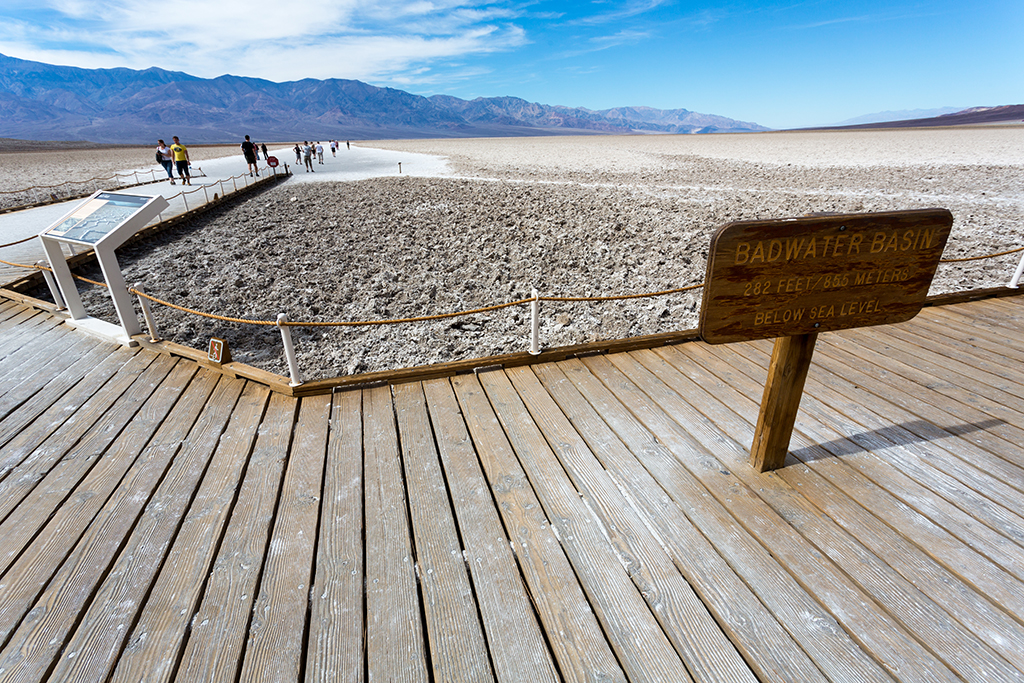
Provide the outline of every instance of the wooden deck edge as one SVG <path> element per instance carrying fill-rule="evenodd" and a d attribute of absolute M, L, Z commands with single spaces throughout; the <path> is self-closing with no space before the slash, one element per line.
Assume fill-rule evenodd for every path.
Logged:
<path fill-rule="evenodd" d="M 346 390 L 448 377 L 478 371 L 560 361 L 575 357 L 633 351 L 699 340 L 698 330 L 692 329 L 614 340 L 607 340 L 547 349 L 536 355 L 525 352 L 475 358 L 463 360 L 308 381 L 296 386 L 291 386 L 289 378 L 238 362 L 219 364 L 210 361 L 206 352 L 165 340 L 151 341 L 147 334 L 133 337 L 142 347 L 158 353 L 187 359 L 213 371 L 259 383 L 280 394 L 297 397 L 321 395 Z M 1004 287 L 968 291 L 954 294 L 929 297 L 925 306 L 948 305 L 999 297 L 1023 296 L 1024 290 Z M 0 288 L 0 296 L 66 318 L 66 313 L 57 309 L 55 305 L 5 288 Z"/>

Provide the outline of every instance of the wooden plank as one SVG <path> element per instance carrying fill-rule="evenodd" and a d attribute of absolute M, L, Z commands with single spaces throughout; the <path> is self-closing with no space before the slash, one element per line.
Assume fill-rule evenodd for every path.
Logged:
<path fill-rule="evenodd" d="M 562 364 L 542 364 L 532 368 L 508 373 L 529 406 L 544 406 L 545 396 L 558 405 L 534 411 L 537 421 L 581 492 L 595 499 L 594 508 L 610 519 L 615 513 L 616 497 L 602 490 L 601 480 L 606 478 L 628 497 L 623 505 L 631 507 L 656 534 L 678 569 L 694 588 L 759 678 L 763 680 L 825 681 L 824 677 L 800 647 L 670 498 L 562 372 Z M 593 454 L 593 463 L 581 462 L 588 451 Z M 543 384 L 544 393 L 531 387 L 539 379 Z"/>
<path fill-rule="evenodd" d="M 280 495 L 275 522 L 263 569 L 241 671 L 241 679 L 248 681 L 297 681 L 303 663 L 314 550 L 316 540 L 331 401 L 329 396 L 305 399 L 300 402 L 298 420 Z"/>
<path fill-rule="evenodd" d="M 480 379 L 505 430 L 559 535 L 598 616 L 608 634 L 632 633 L 631 642 L 625 643 L 609 637 L 631 681 L 655 675 L 653 664 L 659 650 L 642 642 L 645 627 L 651 629 L 655 647 L 667 638 L 695 681 L 753 681 L 757 679 L 664 550 L 583 444 L 581 451 L 563 446 L 568 440 L 579 438 L 528 368 L 508 376 L 501 372 L 481 373 Z M 566 470 L 585 469 L 587 476 L 566 477 Z M 676 657 L 671 658 L 668 665 L 675 666 Z M 630 665 L 642 671 L 635 675 Z M 548 444 L 555 444 L 558 454 Z"/>
<path fill-rule="evenodd" d="M 43 385 L 65 372 L 76 374 L 76 367 L 82 367 L 80 363 L 84 356 L 94 357 L 93 366 L 98 358 L 94 352 L 101 348 L 106 356 L 115 348 L 96 339 L 84 339 L 73 337 L 67 341 L 63 339 L 46 347 L 46 357 L 29 357 L 18 367 L 0 371 L 0 376 L 4 377 L 4 385 L 0 392 L 0 419 L 4 418 L 37 393 Z M 76 376 L 84 375 L 84 370 Z"/>
<path fill-rule="evenodd" d="M 1015 417 L 1024 417 L 1024 386 L 1014 384 L 975 367 L 968 367 L 961 364 L 953 365 L 945 358 L 929 349 L 905 342 L 886 331 L 865 329 L 858 332 L 861 343 L 877 345 L 876 348 L 886 348 L 886 355 L 897 358 L 916 368 L 942 378 L 953 385 L 1005 404 L 1006 411 L 1016 413 Z"/>
<path fill-rule="evenodd" d="M 71 432 L 58 433 L 11 471 L 11 475 L 0 481 L 0 516 L 8 515 L 0 527 L 0 534 L 31 534 L 41 526 L 87 473 L 100 456 L 134 417 L 141 407 L 173 368 L 176 362 L 171 359 L 157 359 L 146 368 L 103 414 L 94 416 L 95 422 L 84 434 Z"/>
<path fill-rule="evenodd" d="M 584 681 L 611 675 L 618 668 L 608 644 L 603 638 L 600 626 L 557 537 L 488 400 L 476 378 L 471 376 L 460 376 L 452 380 L 466 423 L 507 529 L 513 534 L 510 540 L 529 588 L 531 597 L 543 623 L 564 680 Z M 656 671 L 664 671 L 668 666 L 661 661 L 655 661 Z"/>
<path fill-rule="evenodd" d="M 910 576 L 903 576 L 888 564 L 886 546 L 874 544 L 879 554 L 873 554 L 831 519 L 820 516 L 819 509 L 807 502 L 808 491 L 839 486 L 843 473 L 830 470 L 820 472 L 821 478 L 801 478 L 799 487 L 761 487 L 757 489 L 763 498 L 810 541 L 850 575 L 893 619 L 901 624 L 964 680 L 998 680 L 1015 675 L 1015 669 L 956 621 L 944 607 L 942 594 L 958 581 L 932 565 L 932 571 Z M 659 353 L 661 361 L 645 358 L 645 365 L 683 391 L 689 401 L 699 400 L 709 418 L 718 422 L 737 419 L 745 424 L 737 429 L 749 432 L 749 421 L 754 419 L 753 403 L 745 394 L 756 382 L 733 387 L 718 387 L 713 398 L 694 389 L 719 379 L 695 365 L 695 359 L 702 349 L 678 349 Z M 850 499 L 851 509 L 836 510 L 837 519 L 867 512 Z M 759 477 L 736 466 L 736 472 L 752 486 L 759 482 Z M 671 381 L 674 373 L 685 374 L 692 385 L 690 391 L 681 387 L 683 380 Z M 928 591 L 920 585 L 929 575 L 941 577 Z M 991 610 L 992 623 L 1001 623 L 996 610 Z M 818 471 L 824 462 L 816 461 L 809 464 Z M 715 354 L 717 361 L 724 355 L 734 355 L 724 352 Z M 801 470 L 806 474 L 807 468 L 792 467 L 785 470 Z M 927 558 L 920 556 L 921 564 L 928 565 Z M 735 418 L 725 414 L 735 410 Z M 726 368 L 732 363 L 719 363 Z M 669 366 L 666 359 L 676 361 Z M 962 590 L 972 592 L 964 584 Z M 938 598 L 932 601 L 929 592 Z"/>
<path fill-rule="evenodd" d="M 743 482 L 745 451 L 735 440 L 725 437 L 715 425 L 630 355 L 618 355 L 608 359 L 596 358 L 583 361 L 630 407 L 644 410 L 638 417 L 683 462 L 684 466 L 756 536 L 850 632 L 857 633 L 862 647 L 890 671 L 908 680 L 952 680 L 956 677 L 903 628 L 875 609 L 870 596 L 794 529 L 755 492 L 773 485 L 765 475 L 758 475 L 756 484 Z"/>
<path fill-rule="evenodd" d="M 134 420 L 111 448 L 111 452 L 123 452 L 124 456 L 105 458 L 80 485 L 71 499 L 57 510 L 54 516 L 13 567 L 7 578 L 13 594 L 16 588 L 13 576 L 22 585 L 34 580 L 40 591 L 70 554 L 80 558 L 89 540 L 79 542 L 88 529 L 95 536 L 97 529 L 124 530 L 130 529 L 195 420 L 215 386 L 217 378 L 209 374 L 201 375 L 189 384 L 189 378 L 196 373 L 196 367 L 179 363 L 140 413 L 140 419 Z M 152 420 L 169 408 L 166 419 L 156 421 L 159 427 L 151 440 L 146 434 Z M 171 410 L 167 398 L 177 400 Z M 118 471 L 129 465 L 127 472 Z"/>
<path fill-rule="evenodd" d="M 929 376 L 858 343 L 856 355 L 849 353 L 845 340 L 829 340 L 827 335 L 823 342 L 828 345 L 827 358 L 834 359 L 845 366 L 844 375 L 852 378 L 855 371 L 860 377 L 870 380 L 877 388 L 876 393 L 926 419 L 953 425 L 965 423 L 982 428 L 957 431 L 960 438 L 975 443 L 996 458 L 1003 460 L 1009 468 L 1008 481 L 1019 481 L 1014 469 L 1024 466 L 1024 450 L 1018 445 L 1024 441 L 1024 430 L 1018 425 L 993 416 L 978 409 L 975 404 L 987 402 L 984 397 L 975 395 L 966 403 L 943 381 Z M 995 472 L 995 465 L 990 463 L 989 470 Z M 914 387 L 912 392 L 907 390 L 908 385 Z"/>
<path fill-rule="evenodd" d="M 941 442 L 924 440 L 908 429 L 918 420 L 880 398 L 876 403 L 860 387 L 832 373 L 818 373 L 814 379 L 817 399 L 826 405 L 826 420 L 829 407 L 838 414 L 830 421 L 843 435 L 869 452 L 884 452 L 886 464 L 898 470 L 895 474 L 875 459 L 868 459 L 861 471 L 888 490 L 911 501 L 918 495 L 935 493 L 961 510 L 961 515 L 947 506 L 939 506 L 965 523 L 964 528 L 975 528 L 973 521 L 981 521 L 993 530 L 1018 543 L 1024 543 L 1024 518 L 1014 512 L 1024 501 L 1023 493 L 967 462 L 969 456 L 958 446 L 955 452 L 942 446 Z M 980 529 L 980 537 L 1001 546 L 1004 540 Z M 952 437 L 950 433 L 937 430 L 941 437 Z"/>
<path fill-rule="evenodd" d="M 1001 420 L 1010 425 L 1024 425 L 1024 414 L 1014 407 L 1020 403 L 1015 397 L 1002 394 L 993 388 L 954 372 L 947 372 L 945 367 L 921 363 L 911 354 L 904 353 L 887 342 L 876 337 L 867 338 L 857 336 L 857 341 L 861 367 L 878 367 L 880 375 L 904 391 L 908 385 L 914 386 L 919 395 L 937 406 L 955 413 L 961 405 L 990 418 Z M 831 339 L 832 335 L 824 335 L 821 342 L 833 348 L 844 344 L 843 338 Z M 998 425 L 989 425 L 989 429 L 998 429 Z"/>
<path fill-rule="evenodd" d="M 434 680 L 475 682 L 494 679 L 487 653 L 486 644 L 445 484 L 426 407 L 422 386 L 418 383 L 407 383 L 393 388 L 395 410 L 397 416 L 418 573 L 422 593 L 425 623 L 430 653 L 431 674 Z"/>
<path fill-rule="evenodd" d="M 909 479 L 900 479 L 898 473 L 887 471 L 883 477 L 875 472 L 871 482 L 856 485 L 856 491 L 872 497 L 872 509 L 878 514 L 895 516 L 896 520 L 890 522 L 958 575 L 966 576 L 973 584 L 983 588 L 994 599 L 1011 601 L 1011 609 L 1018 613 L 1023 607 L 1016 596 L 1022 595 L 1017 582 L 1005 572 L 1016 574 L 1021 561 L 1013 559 L 1022 551 L 1020 547 L 1000 537 L 943 502 L 940 498 Z M 878 467 L 861 446 L 846 448 L 832 442 L 837 432 L 834 428 L 826 432 L 808 434 L 811 440 L 856 465 L 858 471 L 868 476 Z M 1003 571 L 991 565 L 991 558 L 1003 565 Z M 894 501 L 880 497 L 886 488 Z M 826 422 L 830 408 L 821 408 Z M 854 492 L 854 498 L 860 500 L 860 494 Z M 907 511 L 916 511 L 917 515 L 909 515 Z"/>
<path fill-rule="evenodd" d="M 201 604 L 192 621 L 188 640 L 177 676 L 177 680 L 232 683 L 237 680 L 253 604 L 276 506 L 298 406 L 298 400 L 274 393 L 260 425 L 259 432 L 230 520 L 208 580 Z"/>
<path fill-rule="evenodd" d="M 481 357 L 422 366 L 374 372 L 335 378 L 308 381 L 294 388 L 295 394 L 300 396 L 327 393 L 340 388 L 357 388 L 385 382 L 395 384 L 449 377 L 472 371 L 477 368 L 497 366 L 510 367 L 560 360 L 586 354 L 602 352 L 614 352 L 653 347 L 697 339 L 697 330 L 685 330 L 614 340 L 605 340 L 542 350 L 538 356 L 526 351 Z"/>
<path fill-rule="evenodd" d="M 0 417 L 8 413 L 12 405 L 16 406 L 18 402 L 16 398 L 12 398 L 8 396 L 23 383 L 41 375 L 57 372 L 74 362 L 78 355 L 100 344 L 100 340 L 75 334 L 66 328 L 60 327 L 47 334 L 34 338 L 24 346 L 0 361 L 0 375 L 6 379 L 0 393 Z"/>
<path fill-rule="evenodd" d="M 858 680 L 891 681 L 891 677 L 841 628 L 832 615 L 813 599 L 781 563 L 689 472 L 666 445 L 644 426 L 640 415 L 636 415 L 579 359 L 558 364 L 565 374 L 678 506 L 801 646 L 822 672 L 831 680 Z M 644 399 L 638 397 L 634 405 L 642 414 L 647 412 Z M 728 472 L 719 464 L 708 460 L 708 467 L 720 472 Z M 613 383 L 627 388 L 631 386 L 620 378 Z"/>
<path fill-rule="evenodd" d="M 496 677 L 503 683 L 522 681 L 561 681 L 517 566 L 487 481 L 482 470 L 452 387 L 448 380 L 432 380 L 423 384 L 437 444 L 468 563 Z"/>
<path fill-rule="evenodd" d="M 363 465 L 362 392 L 356 390 L 334 394 L 324 480 L 322 511 L 311 602 L 310 634 L 306 664 L 306 681 L 337 681 L 341 683 L 361 683 L 365 680 L 364 597 L 365 586 L 363 532 L 365 525 L 363 511 Z M 208 677 L 189 677 L 188 680 L 212 680 Z"/>
<path fill-rule="evenodd" d="M 90 427 L 78 417 L 78 412 L 84 405 L 90 405 L 90 411 L 100 409 L 98 403 L 104 403 L 109 406 L 130 384 L 130 378 L 139 374 L 155 357 L 149 356 L 132 360 L 138 354 L 132 351 L 123 352 L 118 350 L 102 360 L 80 381 L 66 393 L 57 397 L 48 397 L 41 402 L 50 405 L 27 426 L 21 427 L 19 423 L 0 422 L 0 442 L 6 442 L 0 451 L 0 479 L 8 475 L 10 471 L 55 433 L 61 430 L 78 435 Z M 99 391 L 113 378 L 111 390 L 106 392 Z"/>
<path fill-rule="evenodd" d="M 5 533 L 5 543 L 0 552 L 0 575 L 4 575 L 23 551 L 19 564 L 7 577 L 6 583 L 11 595 L 21 591 L 14 586 L 34 583 L 40 591 L 107 500 L 112 495 L 125 473 L 132 468 L 140 453 L 148 450 L 150 438 L 159 433 L 161 424 L 178 400 L 182 390 L 196 372 L 194 367 L 181 365 L 174 368 L 167 380 L 142 407 L 139 414 L 127 427 L 63 505 L 58 508 L 37 535 L 33 536 L 35 524 L 16 527 Z"/>
<path fill-rule="evenodd" d="M 29 379 L 25 381 L 4 396 L 0 410 L 5 415 L 0 421 L 0 447 L 23 430 L 52 405 L 63 398 L 85 377 L 111 355 L 117 349 L 113 345 L 97 344 L 84 352 L 81 356 L 74 354 L 64 354 L 69 364 L 63 367 L 53 365 L 40 369 Z"/>
<path fill-rule="evenodd" d="M 928 320 L 954 328 L 976 333 L 980 331 L 1000 340 L 1004 345 L 1018 352 L 1024 349 L 1024 343 L 1014 334 L 1019 328 L 1019 323 L 1015 318 L 1021 304 L 1019 297 L 1004 300 L 1006 307 L 990 305 L 987 301 L 947 306 L 939 306 L 928 308 Z"/>
<path fill-rule="evenodd" d="M 855 355 L 849 353 L 844 344 L 844 351 L 833 346 L 828 353 L 820 358 L 820 364 L 833 376 L 841 376 L 847 384 L 852 383 L 866 406 L 878 400 L 887 403 L 886 414 L 916 438 L 935 443 L 956 436 L 956 452 L 948 464 L 944 456 L 935 464 L 954 477 L 968 479 L 982 474 L 991 476 L 1015 490 L 1024 492 L 1024 467 L 1006 459 L 1015 453 L 1024 455 L 1019 443 L 1024 442 L 1024 429 L 987 417 L 965 404 L 959 404 L 946 411 L 919 398 L 929 390 L 923 388 L 911 392 L 905 391 L 905 384 L 889 384 L 884 379 L 887 373 L 882 369 L 868 366 Z M 982 485 L 978 490 L 988 495 L 992 493 L 990 485 Z M 939 455 L 948 453 L 948 449 L 941 449 Z"/>
<path fill-rule="evenodd" d="M 906 343 L 908 349 L 919 348 L 926 350 L 931 358 L 940 362 L 969 367 L 972 373 L 982 372 L 999 388 L 1008 388 L 1024 384 L 1024 374 L 1017 364 L 1022 358 L 1015 358 L 1012 352 L 1008 354 L 1005 346 L 997 353 L 987 351 L 976 343 L 958 340 L 958 331 L 931 328 L 921 321 L 914 324 L 887 328 L 885 332 L 891 337 Z M 942 344 L 937 343 L 938 338 L 942 340 Z"/>
<path fill-rule="evenodd" d="M 808 421 L 805 431 L 822 424 L 826 426 L 822 432 L 809 434 L 811 440 L 844 457 L 839 460 L 829 459 L 820 463 L 820 467 L 849 463 L 848 470 L 856 474 L 847 478 L 848 491 L 855 500 L 872 500 L 871 509 L 888 517 L 889 522 L 936 557 L 944 557 L 948 568 L 981 587 L 995 600 L 1017 613 L 1024 613 L 1024 586 L 1019 575 L 1024 564 L 1024 549 L 986 526 L 980 524 L 933 493 L 896 471 L 863 447 L 843 448 L 835 439 L 856 430 L 847 426 L 848 421 L 832 420 L 834 411 L 830 406 L 822 405 L 813 397 L 808 397 L 808 404 L 813 407 L 819 419 Z"/>
<path fill-rule="evenodd" d="M 37 344 L 44 344 L 49 334 L 57 331 L 64 333 L 61 319 L 36 311 L 27 311 L 11 319 L 11 326 L 6 330 L 0 332 L 0 362 L 7 361 L 9 366 L 11 356 Z"/>
<path fill-rule="evenodd" d="M 404 487 L 395 419 L 389 386 L 363 391 L 364 481 L 366 601 L 366 652 L 369 680 L 426 681 L 428 677 L 420 602 L 408 515 L 406 492 Z"/>
<path fill-rule="evenodd" d="M 9 299 L 0 296 L 0 323 L 24 309 L 22 306 Z"/>
<path fill-rule="evenodd" d="M 928 335 L 931 340 L 945 339 L 947 335 L 955 335 L 954 340 L 960 348 L 967 347 L 971 354 L 980 352 L 997 363 L 1010 359 L 1024 363 L 1024 344 L 1015 339 L 1012 329 L 988 327 L 979 322 L 965 319 L 960 315 L 950 314 L 937 307 L 929 310 L 929 315 L 919 315 L 912 325 L 906 326 L 906 330 Z"/>
<path fill-rule="evenodd" d="M 174 532 L 210 456 L 241 388 L 239 383 L 232 387 L 219 386 L 193 429 L 137 524 L 125 526 L 93 523 L 74 554 L 67 559 L 8 641 L 0 656 L 0 666 L 11 676 L 41 678 L 54 663 L 82 612 L 86 610 L 95 592 L 105 584 L 131 585 L 134 575 L 151 576 L 161 565 Z"/>
<path fill-rule="evenodd" d="M 10 340 L 18 335 L 28 334 L 27 330 L 33 326 L 38 325 L 48 320 L 49 316 L 43 312 L 29 307 L 19 306 L 12 315 L 0 322 L 0 332 L 3 336 L 0 346 L 0 357 L 9 353 L 9 348 L 19 348 L 21 344 L 9 344 Z M 56 325 L 63 321 L 55 321 Z"/>
<path fill-rule="evenodd" d="M 179 660 L 189 623 L 192 618 L 233 503 L 242 472 L 245 468 L 259 422 L 267 403 L 268 393 L 262 386 L 250 385 L 245 386 L 185 517 L 178 530 L 163 565 L 166 569 L 148 580 L 136 575 L 131 583 L 105 582 L 82 617 L 81 623 L 65 646 L 66 656 L 61 659 L 52 675 L 61 680 L 101 680 L 107 677 L 115 664 L 120 665 L 122 678 L 140 673 L 149 681 L 169 681 Z M 123 625 L 134 621 L 134 632 L 148 634 L 119 663 L 117 658 L 128 635 Z"/>

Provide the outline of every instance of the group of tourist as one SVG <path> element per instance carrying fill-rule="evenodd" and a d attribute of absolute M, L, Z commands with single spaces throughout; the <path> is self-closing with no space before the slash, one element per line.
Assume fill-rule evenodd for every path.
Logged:
<path fill-rule="evenodd" d="M 162 139 L 157 142 L 156 159 L 164 168 L 173 186 L 175 182 L 173 170 L 177 168 L 182 184 L 191 185 L 190 164 L 187 148 L 181 144 L 178 137 L 174 135 L 172 144 L 168 147 Z M 313 163 L 314 157 L 320 165 L 324 163 L 324 147 L 320 142 L 312 143 L 306 141 L 301 144 L 297 142 L 293 150 L 296 155 L 296 164 L 303 163 L 307 172 L 314 172 Z M 258 165 L 261 151 L 265 160 L 270 158 L 265 143 L 258 144 L 252 141 L 249 135 L 245 135 L 245 139 L 240 145 L 250 176 L 259 176 Z M 342 143 L 336 140 L 329 140 L 329 146 L 332 156 L 336 157 L 337 151 Z M 346 148 L 351 149 L 350 141 L 345 141 Z"/>
<path fill-rule="evenodd" d="M 296 156 L 296 164 L 303 163 L 307 172 L 315 172 L 313 168 L 313 161 L 315 157 L 319 164 L 324 164 L 324 147 L 319 141 L 312 143 L 305 141 L 302 143 L 296 143 L 292 150 Z M 332 156 L 336 157 L 337 150 L 340 148 L 340 142 L 335 140 L 329 140 L 329 146 Z M 346 147 L 350 150 L 350 142 L 346 141 Z"/>
<path fill-rule="evenodd" d="M 173 170 L 175 165 L 183 185 L 191 185 L 190 162 L 187 147 L 181 144 L 177 136 L 172 136 L 172 143 L 169 148 L 162 139 L 158 141 L 158 146 L 156 150 L 156 159 L 163 167 L 167 173 L 171 184 L 175 184 Z"/>

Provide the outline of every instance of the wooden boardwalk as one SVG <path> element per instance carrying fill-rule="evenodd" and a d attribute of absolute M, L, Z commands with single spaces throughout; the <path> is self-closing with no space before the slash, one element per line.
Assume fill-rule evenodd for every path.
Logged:
<path fill-rule="evenodd" d="M 0 299 L 0 681 L 659 681 L 1024 681 L 1024 298 L 1014 297 L 927 309 L 910 324 L 821 335 L 785 469 L 761 476 L 746 464 L 771 344 L 715 346 L 694 343 L 302 398 L 273 394 L 260 384 L 224 377 L 184 359 L 112 346 L 70 330 L 49 314 Z"/>

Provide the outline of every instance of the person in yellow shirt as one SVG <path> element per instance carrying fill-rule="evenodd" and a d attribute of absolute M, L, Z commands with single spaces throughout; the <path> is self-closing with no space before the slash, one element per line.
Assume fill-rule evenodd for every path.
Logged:
<path fill-rule="evenodd" d="M 187 148 L 181 144 L 178 137 L 172 137 L 173 143 L 170 148 L 173 154 L 175 163 L 180 177 L 183 184 L 191 185 L 189 166 L 190 162 Z"/>

